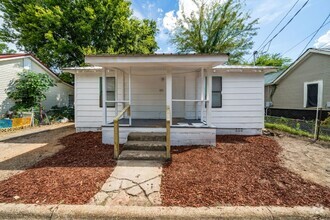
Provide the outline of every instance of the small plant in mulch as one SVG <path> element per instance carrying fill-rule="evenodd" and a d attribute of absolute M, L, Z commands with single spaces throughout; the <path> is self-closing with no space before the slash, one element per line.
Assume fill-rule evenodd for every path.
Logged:
<path fill-rule="evenodd" d="M 229 205 L 256 206 L 270 205 L 281 206 L 323 206 L 330 207 L 330 189 L 326 187 L 305 180 L 296 174 L 281 166 L 279 155 L 282 149 L 273 139 L 262 136 L 217 136 L 217 145 L 215 148 L 173 147 L 172 154 L 172 162 L 163 167 L 163 171 L 164 175 L 162 179 L 161 192 L 163 205 L 168 206 L 191 206 L 195 207 L 206 206 Z"/>
<path fill-rule="evenodd" d="M 59 141 L 66 147 L 58 153 L 51 157 L 45 159 L 20 174 L 13 176 L 6 180 L 0 182 L 0 203 L 5 202 L 31 203 L 44 204 L 56 204 L 60 203 L 67 204 L 85 204 L 98 192 L 115 167 L 116 163 L 113 159 L 113 146 L 102 144 L 101 139 L 101 133 L 85 132 L 68 135 Z"/>

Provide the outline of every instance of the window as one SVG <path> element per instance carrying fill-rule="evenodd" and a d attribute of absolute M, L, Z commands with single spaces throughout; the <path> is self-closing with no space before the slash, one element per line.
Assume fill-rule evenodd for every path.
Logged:
<path fill-rule="evenodd" d="M 222 77 L 214 76 L 212 78 L 212 108 L 221 108 L 222 106 Z"/>
<path fill-rule="evenodd" d="M 308 108 L 309 107 L 321 107 L 322 105 L 322 97 L 323 85 L 323 81 L 316 81 L 314 82 L 308 82 L 304 83 L 304 107 Z"/>
<path fill-rule="evenodd" d="M 115 77 L 106 77 L 106 87 L 107 101 L 115 101 Z M 102 94 L 103 96 L 102 85 L 102 77 L 100 77 L 99 84 L 99 106 L 102 107 L 103 105 L 103 99 Z M 107 107 L 115 107 L 115 103 L 107 103 Z"/>

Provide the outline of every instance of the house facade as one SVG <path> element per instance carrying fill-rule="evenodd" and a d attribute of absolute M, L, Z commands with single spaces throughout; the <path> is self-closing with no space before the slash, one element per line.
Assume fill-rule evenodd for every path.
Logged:
<path fill-rule="evenodd" d="M 45 73 L 49 75 L 54 81 L 57 85 L 55 87 L 51 87 L 46 94 L 46 99 L 43 103 L 45 110 L 49 110 L 51 107 L 56 105 L 61 107 L 64 106 L 73 105 L 74 97 L 74 90 L 73 86 L 68 84 L 64 82 L 60 79 L 49 69 L 38 60 L 29 54 L 12 54 L 10 55 L 0 55 L 0 114 L 4 114 L 14 105 L 14 101 L 9 99 L 7 96 L 6 91 L 11 81 L 18 79 L 18 73 L 22 72 L 25 70 L 30 70 L 37 73 Z"/>
<path fill-rule="evenodd" d="M 283 72 L 266 74 L 265 91 L 265 98 L 267 113 L 271 115 L 296 118 L 315 119 L 316 109 L 322 108 L 323 112 L 323 117 L 326 117 L 328 112 L 330 111 L 330 50 L 312 49 L 308 49 L 305 53 L 298 58 L 288 69 Z"/>
<path fill-rule="evenodd" d="M 121 111 L 129 110 L 127 115 L 123 114 L 119 121 L 119 143 L 124 144 L 130 132 L 166 132 L 167 121 L 170 126 L 171 145 L 216 145 L 216 134 L 259 135 L 264 127 L 264 82 L 263 77 L 266 72 L 273 71 L 267 67 L 223 66 L 228 58 L 228 54 L 207 55 L 185 54 L 177 55 L 169 54 L 160 54 L 158 55 L 103 55 L 87 56 L 84 61 L 94 66 L 88 67 L 67 68 L 64 70 L 75 74 L 75 125 L 77 131 L 91 131 L 102 130 L 103 143 L 114 144 L 116 140 L 116 132 L 114 124 L 117 115 L 121 115 Z"/>

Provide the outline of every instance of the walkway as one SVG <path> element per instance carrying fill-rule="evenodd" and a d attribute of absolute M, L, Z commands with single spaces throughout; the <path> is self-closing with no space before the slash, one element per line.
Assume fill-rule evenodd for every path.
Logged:
<path fill-rule="evenodd" d="M 118 162 L 116 167 L 109 178 L 103 186 L 100 192 L 95 195 L 91 200 L 89 204 L 94 205 L 114 206 L 114 205 L 137 206 L 156 206 L 161 205 L 160 189 L 162 170 L 162 163 L 157 161 L 131 161 L 123 160 Z"/>

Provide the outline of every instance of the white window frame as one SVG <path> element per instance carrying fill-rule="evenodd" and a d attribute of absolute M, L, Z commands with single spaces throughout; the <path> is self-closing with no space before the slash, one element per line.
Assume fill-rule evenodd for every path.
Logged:
<path fill-rule="evenodd" d="M 320 108 L 322 107 L 323 95 L 323 80 L 316 80 L 318 81 L 304 82 L 304 108 L 307 108 L 307 91 L 308 85 L 313 84 L 318 84 L 318 102 L 317 107 Z"/>

